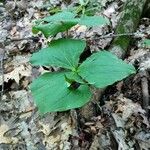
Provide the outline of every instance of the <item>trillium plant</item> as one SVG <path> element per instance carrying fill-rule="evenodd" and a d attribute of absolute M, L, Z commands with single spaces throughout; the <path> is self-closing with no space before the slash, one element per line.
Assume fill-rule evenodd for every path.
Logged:
<path fill-rule="evenodd" d="M 53 40 L 49 43 L 47 47 L 42 49 L 36 53 L 33 54 L 30 61 L 33 66 L 48 66 L 64 68 L 56 72 L 48 72 L 43 74 L 32 82 L 31 86 L 31 91 L 39 110 L 43 114 L 48 112 L 65 111 L 71 109 L 77 108 L 81 107 L 90 101 L 92 94 L 89 87 L 93 86 L 97 88 L 103 88 L 116 82 L 123 79 L 131 74 L 135 73 L 135 68 L 131 65 L 126 63 L 111 53 L 105 50 L 102 50 L 93 54 L 89 57 L 81 64 L 79 62 L 80 56 L 83 52 L 86 47 L 86 41 L 78 39 L 60 38 L 62 39 Z M 107 24 L 110 22 L 107 19 L 99 16 L 82 16 L 79 18 L 73 13 L 65 11 L 65 12 L 58 13 L 52 16 L 45 17 L 44 19 L 38 20 L 35 23 L 33 30 L 34 33 L 38 33 L 40 31 L 44 34 L 47 39 L 50 36 L 55 36 L 57 33 L 66 31 L 77 24 L 81 25 L 85 25 L 89 27 Z"/>

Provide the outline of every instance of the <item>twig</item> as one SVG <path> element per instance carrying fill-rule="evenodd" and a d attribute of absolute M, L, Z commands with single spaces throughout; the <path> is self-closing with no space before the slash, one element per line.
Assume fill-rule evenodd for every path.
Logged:
<path fill-rule="evenodd" d="M 32 107 L 27 110 L 19 113 L 17 114 L 20 115 L 21 115 L 32 112 L 37 109 L 34 107 Z"/>
<path fill-rule="evenodd" d="M 4 63 L 3 65 L 4 54 L 2 54 L 2 57 L 0 61 L 1 63 L 0 62 L 1 65 L 0 66 L 2 78 L 2 88 L 0 94 L 1 92 L 1 99 L 0 100 L 2 100 L 4 89 Z"/>
<path fill-rule="evenodd" d="M 148 108 L 150 101 L 149 93 L 148 86 L 147 72 L 146 71 L 142 71 L 141 74 L 141 83 L 143 98 L 143 107 L 146 111 L 147 115 L 149 110 Z"/>
<path fill-rule="evenodd" d="M 16 42 L 14 41 L 18 42 L 17 41 L 29 40 L 38 41 L 39 39 L 39 37 L 29 37 L 25 38 L 8 38 L 4 41 L 7 42 L 7 41 L 12 42 Z"/>
<path fill-rule="evenodd" d="M 135 32 L 136 33 L 130 33 L 116 34 L 111 33 L 106 35 L 103 35 L 99 37 L 95 38 L 92 38 L 95 40 L 109 38 L 117 37 L 126 36 L 135 36 L 135 38 L 137 38 L 142 37 L 142 36 Z M 39 39 L 39 37 L 28 37 L 26 38 L 7 38 L 5 42 L 9 41 L 10 42 L 15 42 L 25 40 L 29 40 L 38 41 Z M 68 33 L 67 31 L 67 35 L 70 35 Z"/>
<path fill-rule="evenodd" d="M 127 33 L 119 34 L 115 34 L 111 33 L 107 35 L 103 35 L 99 37 L 95 38 L 92 38 L 95 40 L 109 38 L 117 37 L 126 36 L 134 36 L 136 38 L 142 37 L 142 36 L 135 32 L 136 33 Z"/>

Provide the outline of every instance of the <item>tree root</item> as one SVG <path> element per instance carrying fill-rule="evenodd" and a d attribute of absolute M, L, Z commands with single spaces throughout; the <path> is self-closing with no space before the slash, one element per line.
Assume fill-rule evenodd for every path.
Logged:
<path fill-rule="evenodd" d="M 143 102 L 143 107 L 148 115 L 149 109 L 148 109 L 150 102 L 150 98 L 148 86 L 148 75 L 146 71 L 142 71 L 140 75 L 141 75 L 141 85 L 143 96 L 143 100 L 142 104 Z"/>

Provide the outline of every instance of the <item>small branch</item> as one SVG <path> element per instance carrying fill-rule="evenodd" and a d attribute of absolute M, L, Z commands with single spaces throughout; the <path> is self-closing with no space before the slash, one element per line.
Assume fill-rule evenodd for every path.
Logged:
<path fill-rule="evenodd" d="M 3 61 L 4 57 L 4 54 L 2 54 L 2 57 L 0 61 L 0 67 L 2 78 L 2 88 L 0 93 L 2 94 L 0 95 L 1 97 L 0 101 L 1 100 L 2 100 L 4 89 L 4 65 Z"/>
<path fill-rule="evenodd" d="M 142 71 L 141 74 L 141 83 L 143 98 L 143 107 L 146 111 L 147 115 L 148 113 L 149 110 L 148 109 L 150 101 L 149 93 L 148 86 L 147 72 L 146 71 Z"/>
<path fill-rule="evenodd" d="M 110 34 L 99 36 L 101 37 L 93 38 L 92 41 L 93 39 L 96 40 L 108 38 L 118 37 L 127 36 L 134 36 L 134 38 L 146 37 L 146 35 L 142 35 L 138 33 L 134 32 L 136 33 L 131 33 L 117 34 L 110 33 Z M 4 41 L 7 42 L 14 42 L 26 40 L 32 40 L 36 42 L 37 41 L 39 41 L 39 37 L 28 37 L 26 38 L 8 38 Z M 66 33 L 68 38 L 69 34 L 68 31 Z"/>
<path fill-rule="evenodd" d="M 29 108 L 28 110 L 17 113 L 19 114 L 17 115 L 21 115 L 29 113 L 35 111 L 37 109 L 34 107 Z"/>
<path fill-rule="evenodd" d="M 19 41 L 28 40 L 38 41 L 39 39 L 39 37 L 28 37 L 26 38 L 8 38 L 4 41 L 7 42 L 9 41 L 10 42 L 15 42 Z"/>
<path fill-rule="evenodd" d="M 134 32 L 136 33 L 129 33 L 119 34 L 115 34 L 111 33 L 107 35 L 103 35 L 99 37 L 95 38 L 92 39 L 96 40 L 108 38 L 120 37 L 125 36 L 134 36 L 134 38 L 146 37 L 146 35 L 142 35 L 141 37 L 141 34 Z"/>

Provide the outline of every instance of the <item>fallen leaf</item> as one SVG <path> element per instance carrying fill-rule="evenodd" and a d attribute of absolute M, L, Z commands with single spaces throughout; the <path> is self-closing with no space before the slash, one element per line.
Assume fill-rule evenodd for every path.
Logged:
<path fill-rule="evenodd" d="M 5 66 L 4 66 L 6 69 L 6 71 L 8 66 L 9 67 L 11 65 L 13 67 L 11 72 L 4 74 L 4 82 L 8 82 L 11 78 L 13 81 L 13 78 L 16 82 L 17 83 L 19 84 L 20 78 L 25 76 L 27 77 L 31 76 L 31 71 L 32 67 L 30 66 L 29 61 L 30 55 L 27 55 L 23 56 L 18 56 L 14 57 L 14 58 L 10 63 Z M 0 83 L 1 85 L 3 81 L 2 76 L 1 74 L 0 76 Z"/>
<path fill-rule="evenodd" d="M 6 124 L 8 123 L 4 121 L 3 120 L 0 126 L 0 144 L 4 143 L 7 144 L 5 143 L 9 144 L 11 143 L 15 143 L 19 140 L 17 138 L 13 137 L 5 136 L 5 134 L 9 129 L 10 131 L 10 127 Z"/>

